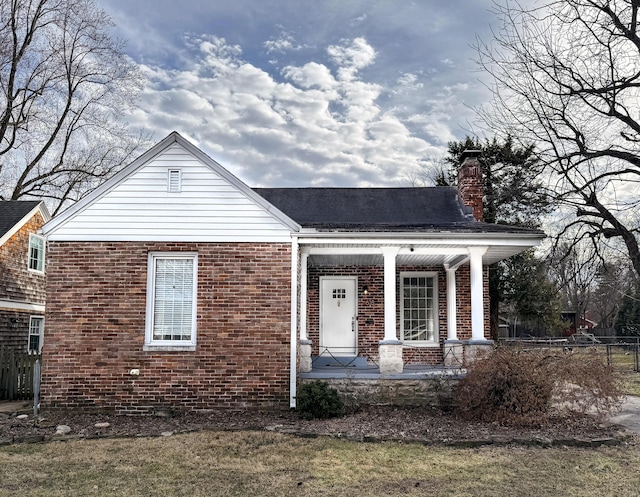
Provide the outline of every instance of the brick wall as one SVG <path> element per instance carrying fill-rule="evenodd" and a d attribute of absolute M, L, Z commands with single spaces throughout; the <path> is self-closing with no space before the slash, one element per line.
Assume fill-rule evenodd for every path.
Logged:
<path fill-rule="evenodd" d="M 470 278 L 470 267 L 468 264 L 459 267 L 456 271 L 456 278 L 457 298 L 456 302 L 457 318 L 457 335 L 459 340 L 470 340 L 472 336 L 471 327 L 471 301 Z M 484 321 L 484 337 L 489 340 L 490 334 L 489 309 L 489 295 L 488 266 L 483 266 L 483 299 Z"/>
<path fill-rule="evenodd" d="M 377 363 L 379 341 L 384 339 L 384 268 L 380 266 L 338 266 L 325 268 L 310 267 L 308 274 L 308 313 L 307 317 L 308 337 L 313 343 L 313 355 L 319 355 L 320 310 L 319 305 L 319 282 L 321 276 L 356 276 L 358 285 L 358 353 L 372 363 Z M 456 272 L 457 302 L 457 324 L 458 340 L 471 340 L 471 306 L 469 265 L 463 265 Z M 400 272 L 412 271 L 438 272 L 438 325 L 440 344 L 447 338 L 446 273 L 441 266 L 408 266 L 397 268 L 397 310 L 396 323 L 400 324 Z M 416 347 L 406 346 L 403 350 L 403 359 L 406 364 L 424 364 L 441 365 L 444 360 L 442 347 Z M 484 267 L 484 284 L 485 337 L 489 337 L 489 317 L 488 272 Z M 363 289 L 368 286 L 368 295 L 363 295 Z"/>
<path fill-rule="evenodd" d="M 79 408 L 112 410 L 129 413 L 147 413 L 158 409 L 205 410 L 219 408 L 270 407 L 288 407 L 289 383 L 290 304 L 290 248 L 289 244 L 124 243 L 51 242 L 48 247 L 47 288 L 47 335 L 43 351 L 42 405 L 46 408 Z M 147 272 L 147 259 L 149 251 L 198 251 L 197 347 L 193 352 L 144 352 Z M 140 376 L 129 376 L 129 370 L 140 369 Z"/>
<path fill-rule="evenodd" d="M 483 221 L 483 194 L 482 171 L 481 166 L 478 160 L 479 151 L 465 151 L 466 156 L 458 172 L 458 188 L 459 194 L 464 204 L 472 208 L 474 217 L 478 221 Z"/>

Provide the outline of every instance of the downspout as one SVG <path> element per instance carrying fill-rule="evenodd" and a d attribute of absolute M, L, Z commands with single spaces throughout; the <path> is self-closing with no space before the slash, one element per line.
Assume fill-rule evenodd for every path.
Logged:
<path fill-rule="evenodd" d="M 297 288 L 298 278 L 298 269 L 299 247 L 298 239 L 296 235 L 292 236 L 291 255 L 291 322 L 290 345 L 290 408 L 295 410 L 296 404 L 297 370 L 297 298 L 298 292 Z"/>

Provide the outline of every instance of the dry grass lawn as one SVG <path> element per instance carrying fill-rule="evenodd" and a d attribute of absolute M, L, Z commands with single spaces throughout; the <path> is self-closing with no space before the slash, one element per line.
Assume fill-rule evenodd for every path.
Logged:
<path fill-rule="evenodd" d="M 519 497 L 560 495 L 567 496 L 640 496 L 640 446 L 634 445 L 593 449 L 559 448 L 487 447 L 476 449 L 460 449 L 396 443 L 367 444 L 328 438 L 303 438 L 268 432 L 201 432 L 162 438 L 83 440 L 0 447 L 0 497 L 17 496 L 189 496 L 398 496 L 402 495 Z"/>
<path fill-rule="evenodd" d="M 632 372 L 621 372 L 621 377 L 623 384 L 623 390 L 626 395 L 640 396 L 640 373 Z"/>

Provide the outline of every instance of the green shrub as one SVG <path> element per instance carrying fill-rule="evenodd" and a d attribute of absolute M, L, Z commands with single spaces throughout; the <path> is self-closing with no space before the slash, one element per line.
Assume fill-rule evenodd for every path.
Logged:
<path fill-rule="evenodd" d="M 337 391 L 324 382 L 316 380 L 311 382 L 302 384 L 298 389 L 296 399 L 296 408 L 299 414 L 303 419 L 328 418 L 342 416 L 344 404 Z"/>
<path fill-rule="evenodd" d="M 466 418 L 512 425 L 529 426 L 545 425 L 553 415 L 587 414 L 591 413 L 602 417 L 616 407 L 622 398 L 621 387 L 611 368 L 606 365 L 606 357 L 596 351 L 526 350 L 513 347 L 500 347 L 469 365 L 467 376 L 460 381 L 456 396 L 458 413 Z"/>

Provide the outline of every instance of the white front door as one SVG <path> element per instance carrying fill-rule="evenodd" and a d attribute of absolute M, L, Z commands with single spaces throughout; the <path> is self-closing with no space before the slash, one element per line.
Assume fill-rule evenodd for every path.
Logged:
<path fill-rule="evenodd" d="M 357 356 L 357 281 L 355 277 L 320 277 L 320 354 L 328 352 L 335 356 Z"/>

